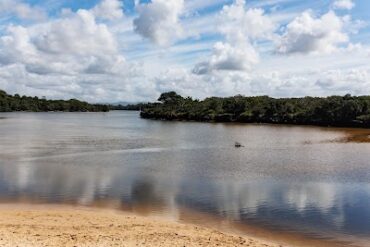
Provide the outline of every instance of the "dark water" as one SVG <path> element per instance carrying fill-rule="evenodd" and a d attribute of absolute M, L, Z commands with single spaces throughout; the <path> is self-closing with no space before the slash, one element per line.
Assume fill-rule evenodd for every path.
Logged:
<path fill-rule="evenodd" d="M 214 124 L 153 121 L 140 119 L 137 112 L 113 112 L 109 113 L 20 113 L 0 114 L 0 201 L 11 201 L 30 200 L 57 203 L 73 203 L 91 205 L 97 202 L 110 201 L 132 207 L 145 207 L 149 210 L 175 215 L 181 207 L 208 213 L 238 222 L 258 225 L 288 232 L 299 232 L 313 237 L 356 240 L 361 239 L 363 245 L 370 242 L 370 143 L 366 141 L 370 134 L 365 131 L 307 127 L 258 125 Z M 238 149 L 233 146 L 236 140 L 246 147 Z M 361 136 L 361 142 L 357 142 L 353 136 Z"/>

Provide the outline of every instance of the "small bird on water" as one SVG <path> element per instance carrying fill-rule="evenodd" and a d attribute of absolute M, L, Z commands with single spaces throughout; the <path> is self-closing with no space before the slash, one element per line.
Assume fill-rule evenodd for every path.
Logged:
<path fill-rule="evenodd" d="M 235 142 L 235 147 L 237 148 L 244 147 L 241 143 L 237 142 Z"/>

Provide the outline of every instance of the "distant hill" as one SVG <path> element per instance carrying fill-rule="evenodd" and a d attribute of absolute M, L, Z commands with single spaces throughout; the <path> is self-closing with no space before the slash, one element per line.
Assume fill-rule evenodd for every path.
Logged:
<path fill-rule="evenodd" d="M 0 89 L 0 112 L 26 111 L 31 112 L 48 112 L 52 111 L 75 112 L 105 112 L 109 111 L 109 106 L 101 104 L 92 104 L 74 99 L 66 100 L 48 100 L 43 98 L 41 99 L 37 97 L 21 96 L 17 94 L 13 95 L 9 95 L 4 91 Z"/>
<path fill-rule="evenodd" d="M 110 107 L 111 110 L 121 110 L 136 111 L 140 111 L 145 108 L 149 106 L 151 104 L 149 103 L 138 103 L 136 104 L 111 104 Z"/>

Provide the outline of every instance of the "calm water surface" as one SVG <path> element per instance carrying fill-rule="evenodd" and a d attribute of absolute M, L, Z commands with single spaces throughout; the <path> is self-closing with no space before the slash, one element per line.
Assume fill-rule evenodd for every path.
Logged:
<path fill-rule="evenodd" d="M 370 141 L 370 131 L 288 126 L 217 124 L 153 121 L 140 119 L 137 112 L 116 112 L 106 113 L 0 113 L 0 201 L 19 201 L 24 200 L 57 203 L 73 203 L 89 205 L 105 201 L 132 207 L 146 208 L 150 211 L 175 215 L 183 208 L 207 213 L 244 224 L 252 224 L 288 232 L 296 232 L 318 238 L 345 239 L 354 242 L 361 239 L 361 245 L 370 246 Z M 234 148 L 234 141 L 240 141 L 245 147 L 240 149 Z M 356 141 L 357 136 L 361 136 L 361 141 Z"/>

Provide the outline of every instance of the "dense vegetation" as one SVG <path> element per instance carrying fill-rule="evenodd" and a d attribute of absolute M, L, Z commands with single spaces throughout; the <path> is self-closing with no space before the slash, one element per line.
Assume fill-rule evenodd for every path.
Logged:
<path fill-rule="evenodd" d="M 202 101 L 196 100 L 189 97 L 185 98 L 173 92 L 168 92 L 162 94 L 158 100 L 160 102 L 147 105 L 141 112 L 141 117 L 153 119 L 174 120 L 208 121 L 217 122 L 235 122 L 258 123 L 311 124 L 312 125 L 335 126 L 370 127 L 370 96 L 363 96 L 355 97 L 350 95 L 340 96 L 332 96 L 323 98 L 317 97 L 291 98 L 273 98 L 266 96 L 249 97 L 239 96 L 224 98 L 214 97 L 208 98 Z"/>
<path fill-rule="evenodd" d="M 65 101 L 63 100 L 54 100 L 40 99 L 36 97 L 19 96 L 18 94 L 13 95 L 9 95 L 4 91 L 0 90 L 0 112 L 24 111 L 37 112 L 59 111 L 70 112 L 104 112 L 109 111 L 109 106 L 105 105 L 91 104 L 73 99 Z"/>

